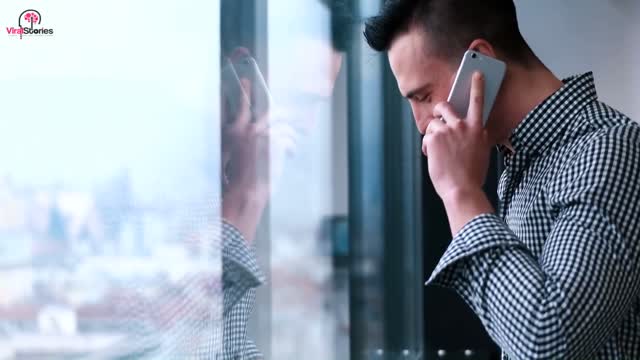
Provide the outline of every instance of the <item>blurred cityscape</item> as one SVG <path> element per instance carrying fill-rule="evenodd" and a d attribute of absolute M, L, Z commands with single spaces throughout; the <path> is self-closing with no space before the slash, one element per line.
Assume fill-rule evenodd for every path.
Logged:
<path fill-rule="evenodd" d="M 148 330 L 149 326 L 156 327 L 178 310 L 173 304 L 184 297 L 184 280 L 205 274 L 207 286 L 219 286 L 220 265 L 219 256 L 211 256 L 211 249 L 204 250 L 208 240 L 198 219 L 206 219 L 206 214 L 180 214 L 181 207 L 158 204 L 137 206 L 131 192 L 129 177 L 124 171 L 91 191 L 80 191 L 59 186 L 37 187 L 14 183 L 9 176 L 0 178 L 0 359 L 60 358 L 88 353 L 105 348 L 133 332 Z M 201 301 L 218 301 L 218 297 Z"/>
<path fill-rule="evenodd" d="M 90 190 L 69 189 L 63 185 L 35 186 L 13 182 L 9 176 L 0 178 L 0 359 L 70 359 L 118 346 L 123 339 L 167 330 L 167 323 L 183 316 L 184 299 L 193 291 L 194 283 L 209 291 L 195 301 L 202 304 L 203 312 L 193 312 L 193 304 L 189 304 L 191 317 L 205 317 L 211 303 L 220 302 L 220 254 L 210 251 L 216 248 L 205 224 L 216 221 L 212 212 L 201 209 L 191 203 L 177 204 L 175 200 L 140 205 L 131 189 L 130 175 L 124 171 Z M 273 359 L 295 359 L 307 352 L 309 359 L 348 358 L 348 277 L 345 264 L 336 264 L 332 242 L 336 225 L 344 227 L 346 219 L 339 218 L 336 224 L 326 223 L 323 229 L 296 228 L 294 224 L 281 224 L 272 229 L 271 276 L 268 283 L 273 303 L 271 336 Z M 346 229 L 341 229 L 338 241 L 346 242 Z M 212 331 L 204 328 L 195 331 Z"/>

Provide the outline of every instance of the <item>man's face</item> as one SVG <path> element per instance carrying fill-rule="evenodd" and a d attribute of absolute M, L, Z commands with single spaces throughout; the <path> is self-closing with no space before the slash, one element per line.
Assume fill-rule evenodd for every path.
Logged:
<path fill-rule="evenodd" d="M 429 123 L 433 119 L 433 107 L 440 102 L 446 101 L 454 80 L 457 66 L 437 55 L 428 36 L 422 29 L 413 26 L 409 31 L 399 34 L 394 40 L 388 52 L 389 61 L 401 93 L 410 103 L 418 131 L 423 135 Z"/>
<path fill-rule="evenodd" d="M 294 118 L 293 124 L 303 135 L 307 135 L 314 130 L 316 123 L 324 110 L 330 109 L 333 89 L 342 64 L 342 55 L 333 49 L 328 39 L 320 39 L 303 35 L 289 38 L 281 51 L 276 51 L 271 59 L 270 84 L 274 99 L 288 115 Z"/>

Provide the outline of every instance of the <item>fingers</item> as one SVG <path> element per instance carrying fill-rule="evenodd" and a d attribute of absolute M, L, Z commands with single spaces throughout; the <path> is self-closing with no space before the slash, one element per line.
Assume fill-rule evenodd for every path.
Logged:
<path fill-rule="evenodd" d="M 483 126 L 483 117 L 484 95 L 484 76 L 479 72 L 475 72 L 472 78 L 472 81 L 470 95 L 470 101 L 469 108 L 467 116 L 467 120 L 470 126 L 481 127 Z"/>
<path fill-rule="evenodd" d="M 460 120 L 459 116 L 448 102 L 440 102 L 434 107 L 433 111 L 433 115 L 436 119 L 439 118 L 443 118 L 446 123 L 453 123 Z"/>
<path fill-rule="evenodd" d="M 270 124 L 264 119 L 260 119 L 262 120 L 249 124 L 249 128 L 251 132 L 251 134 L 258 135 L 267 135 L 268 137 L 268 133 L 270 126 Z"/>
<path fill-rule="evenodd" d="M 435 118 L 430 121 L 425 131 L 425 134 L 423 138 L 422 145 L 422 152 L 424 156 L 428 157 L 428 146 L 427 146 L 431 139 L 434 134 L 439 131 L 445 130 L 448 126 L 439 118 Z"/>
<path fill-rule="evenodd" d="M 252 124 L 256 127 L 260 129 L 264 128 L 269 126 L 271 117 L 270 112 L 267 111 L 267 112 L 261 115 L 256 118 L 254 115 L 253 119 L 250 119 L 254 122 Z"/>
<path fill-rule="evenodd" d="M 430 121 L 425 131 L 425 135 L 440 130 L 444 129 L 447 127 L 447 123 L 443 122 L 440 118 L 435 118 Z"/>
<path fill-rule="evenodd" d="M 296 151 L 298 144 L 299 135 L 297 131 L 290 125 L 283 122 L 278 122 L 271 127 L 269 135 L 272 148 L 281 151 L 285 153 L 292 154 Z"/>
<path fill-rule="evenodd" d="M 251 121 L 251 83 L 249 79 L 241 78 L 240 83 L 243 94 L 238 94 L 241 98 L 240 107 L 238 112 L 236 116 L 235 123 L 241 124 L 245 124 Z"/>
<path fill-rule="evenodd" d="M 429 121 L 423 138 L 422 147 L 422 151 L 425 156 L 427 156 L 428 144 L 432 142 L 437 136 L 447 136 L 457 131 L 464 130 L 465 127 L 464 122 L 454 116 L 450 116 L 446 122 L 442 121 L 445 118 L 435 118 Z M 446 113 L 450 112 L 448 104 L 444 103 L 441 109 L 433 112 Z"/>
<path fill-rule="evenodd" d="M 248 125 L 248 131 L 244 146 L 250 146 L 249 143 L 254 143 L 258 152 L 263 152 L 270 148 L 273 156 L 278 156 L 285 153 L 291 154 L 295 153 L 298 146 L 299 134 L 292 126 L 282 121 L 277 121 L 273 123 L 261 122 L 252 123 Z"/>

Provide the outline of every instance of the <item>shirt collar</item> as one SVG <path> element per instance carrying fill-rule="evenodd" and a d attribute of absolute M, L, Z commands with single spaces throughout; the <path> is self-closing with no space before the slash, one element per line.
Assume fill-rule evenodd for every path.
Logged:
<path fill-rule="evenodd" d="M 597 94 L 592 71 L 584 74 L 571 77 L 563 80 L 564 85 L 558 90 L 529 112 L 512 133 L 508 142 L 511 146 L 513 151 L 509 151 L 506 146 L 498 146 L 506 155 L 505 159 L 508 164 L 514 155 L 524 162 L 538 156 L 555 147 L 562 139 L 567 126 L 582 108 L 597 99 Z"/>

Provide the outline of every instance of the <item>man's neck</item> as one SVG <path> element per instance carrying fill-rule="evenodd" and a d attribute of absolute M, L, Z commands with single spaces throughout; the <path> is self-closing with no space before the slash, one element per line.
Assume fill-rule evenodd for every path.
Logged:
<path fill-rule="evenodd" d="M 563 86 L 563 82 L 559 79 L 548 69 L 541 64 L 532 68 L 527 68 L 520 66 L 512 66 L 505 78 L 505 89 L 510 89 L 502 95 L 503 104 L 507 104 L 503 108 L 503 112 L 499 116 L 500 121 L 497 121 L 494 128 L 489 131 L 495 135 L 496 143 L 503 143 L 508 142 L 510 136 L 513 131 L 524 119 L 528 113 Z"/>

